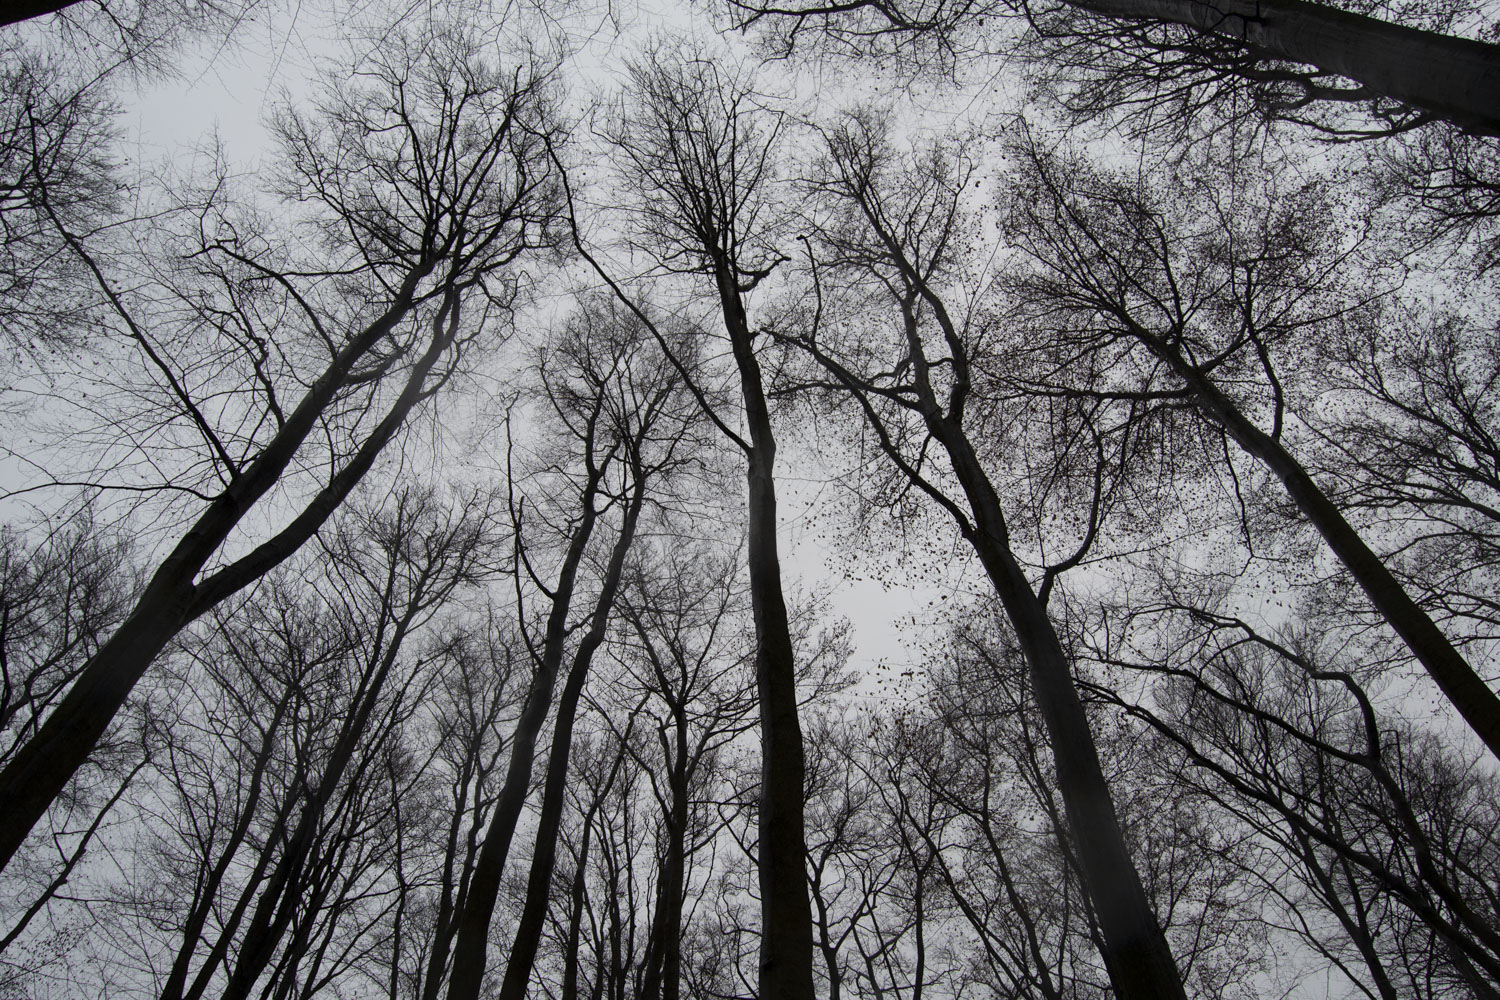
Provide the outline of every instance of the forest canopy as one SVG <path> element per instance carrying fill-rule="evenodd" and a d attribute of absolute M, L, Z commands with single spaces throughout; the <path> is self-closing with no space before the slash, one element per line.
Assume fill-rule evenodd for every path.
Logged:
<path fill-rule="evenodd" d="M 689 3 L 28 0 L 0 14 L 0 998 L 471 1000 L 1500 998 L 1500 8 L 1487 0 L 1375 5 L 1364 0 L 697 0 Z"/>

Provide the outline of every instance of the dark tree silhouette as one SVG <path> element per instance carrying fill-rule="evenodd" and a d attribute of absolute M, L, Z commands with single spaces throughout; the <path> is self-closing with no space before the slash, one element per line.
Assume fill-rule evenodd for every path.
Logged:
<path fill-rule="evenodd" d="M 238 347 L 243 402 L 216 423 L 160 346 L 160 335 L 109 277 L 102 263 L 56 212 L 51 213 L 71 252 L 97 279 L 119 334 L 148 358 L 173 406 L 172 420 L 197 437 L 212 478 L 188 491 L 204 501 L 188 530 L 154 572 L 130 616 L 89 662 L 37 732 L 0 774 L 0 795 L 9 805 L 0 824 L 0 861 L 7 861 L 98 739 L 154 658 L 183 626 L 266 573 L 306 542 L 363 477 L 414 409 L 448 381 L 466 344 L 488 325 L 498 324 L 517 291 L 507 269 L 521 254 L 548 241 L 553 189 L 542 134 L 551 127 L 546 68 L 532 67 L 513 74 L 484 62 L 461 36 L 428 36 L 384 49 L 366 81 L 334 90 L 324 117 L 287 116 L 280 129 L 287 158 L 289 195 L 310 205 L 330 259 L 310 274 L 284 264 L 226 218 L 217 232 L 205 224 L 192 258 L 220 283 L 215 295 L 184 295 L 200 312 L 188 321 Z M 325 477 L 301 510 L 279 529 L 221 566 L 211 562 L 251 509 L 309 454 L 326 425 L 343 426 L 348 451 L 329 456 Z M 274 376 L 267 345 L 298 340 L 325 354 L 314 375 L 303 361 Z M 236 298 L 252 290 L 278 298 L 282 310 L 256 310 Z"/>
<path fill-rule="evenodd" d="M 808 354 L 824 373 L 818 384 L 832 392 L 845 394 L 861 412 L 877 444 L 906 480 L 949 514 L 977 556 L 1006 611 L 1031 671 L 1034 695 L 1052 747 L 1058 784 L 1078 850 L 1084 882 L 1101 930 L 1103 959 L 1114 988 L 1122 997 L 1183 997 L 1182 981 L 1127 849 L 1066 653 L 1048 613 L 1047 599 L 1059 574 L 1081 561 L 1097 537 L 1091 527 L 1075 552 L 1045 570 L 1040 586 L 1031 583 L 1013 549 L 1005 511 L 970 430 L 976 408 L 974 361 L 986 335 L 983 312 L 970 323 L 944 299 L 944 285 L 960 268 L 964 224 L 959 197 L 970 181 L 965 168 L 938 151 L 904 161 L 891 152 L 877 126 L 862 117 L 827 135 L 827 159 L 809 185 L 833 215 L 809 242 L 818 320 L 810 334 L 785 338 Z M 823 320 L 825 281 L 858 282 L 880 309 L 896 313 L 878 320 L 890 334 L 878 350 L 868 323 L 861 323 L 862 338 L 831 338 L 826 331 L 844 318 Z M 949 496 L 948 470 L 934 471 L 927 451 L 936 446 L 945 454 L 960 498 Z M 894 368 L 882 350 L 896 354 Z"/>

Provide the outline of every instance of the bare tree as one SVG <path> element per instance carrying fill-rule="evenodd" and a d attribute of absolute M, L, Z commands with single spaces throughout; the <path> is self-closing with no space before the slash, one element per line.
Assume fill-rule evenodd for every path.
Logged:
<path fill-rule="evenodd" d="M 315 121 L 292 113 L 282 123 L 289 196 L 312 207 L 309 223 L 320 236 L 325 259 L 307 270 L 290 265 L 227 217 L 205 218 L 190 262 L 203 270 L 203 285 L 181 295 L 188 312 L 181 331 L 155 331 L 130 294 L 118 289 L 85 241 L 51 213 L 71 251 L 96 278 L 112 309 L 117 333 L 141 353 L 173 408 L 170 423 L 196 438 L 204 481 L 181 490 L 202 500 L 189 529 L 153 574 L 131 615 L 90 661 L 38 731 L 0 776 L 9 809 L 0 828 L 0 859 L 8 860 L 86 755 L 156 655 L 180 628 L 282 562 L 310 537 L 367 472 L 413 410 L 446 383 L 471 339 L 500 321 L 517 294 L 517 279 L 506 270 L 521 254 L 548 241 L 553 189 L 542 136 L 551 126 L 546 67 L 532 65 L 513 74 L 484 61 L 462 36 L 406 40 L 384 49 L 365 80 L 333 90 L 325 113 Z M 342 440 L 322 462 L 323 479 L 296 515 L 241 555 L 213 560 L 250 510 L 297 465 L 318 462 L 312 453 L 323 427 L 339 427 Z M 222 411 L 207 410 L 177 365 L 160 338 L 179 335 L 228 341 L 222 358 L 236 367 L 215 373 L 238 403 Z"/>
<path fill-rule="evenodd" d="M 1306 445 L 1307 461 L 1333 500 L 1379 548 L 1387 565 L 1456 642 L 1495 637 L 1497 626 L 1494 579 L 1500 521 L 1500 431 L 1487 400 L 1500 378 L 1500 353 L 1484 319 L 1454 311 L 1437 312 L 1405 303 L 1378 303 L 1349 315 L 1314 343 L 1316 385 L 1331 401 L 1304 416 L 1317 438 Z"/>
<path fill-rule="evenodd" d="M 732 429 L 697 391 L 717 427 L 746 457 L 748 483 L 748 561 L 757 639 L 757 680 L 761 711 L 762 774 L 757 858 L 762 915 L 759 992 L 793 1000 L 810 1000 L 813 994 L 811 917 L 804 869 L 803 798 L 804 757 L 797 707 L 796 668 L 776 538 L 775 435 L 747 299 L 783 259 L 774 246 L 770 196 L 780 121 L 756 95 L 749 81 L 723 72 L 710 59 L 660 49 L 632 68 L 629 99 L 634 103 L 609 139 L 623 162 L 626 185 L 636 192 L 640 239 L 665 269 L 709 279 L 738 374 L 746 434 Z"/>
<path fill-rule="evenodd" d="M 598 305 L 605 315 L 587 318 L 558 352 L 603 401 L 603 434 L 620 448 L 620 484 L 611 488 L 612 500 L 623 508 L 620 525 L 603 571 L 585 634 L 578 641 L 557 709 L 525 900 L 499 994 L 500 1000 L 524 1000 L 550 904 L 556 848 L 564 803 L 574 721 L 593 657 L 603 643 L 624 579 L 626 558 L 634 542 L 648 494 L 669 491 L 676 471 L 701 464 L 695 454 L 704 446 L 696 431 L 703 420 L 695 402 L 649 332 L 630 316 L 621 316 L 611 299 L 609 306 Z M 692 365 L 687 344 L 672 348 L 679 364 Z"/>
<path fill-rule="evenodd" d="M 1177 185 L 1171 206 L 1141 188 L 1072 162 L 1065 167 L 1024 139 L 1012 146 L 1022 169 L 1007 228 L 1013 242 L 1037 267 L 1014 286 L 1037 320 L 1034 327 L 1069 345 L 1078 370 L 1059 369 L 1048 377 L 1056 385 L 1088 396 L 1169 399 L 1174 393 L 1193 404 L 1207 422 L 1268 469 L 1475 733 L 1500 758 L 1500 699 L 1412 598 L 1292 452 L 1288 439 L 1295 415 L 1284 358 L 1336 321 L 1351 304 L 1332 287 L 1331 275 L 1342 263 L 1318 186 L 1277 194 L 1271 213 L 1250 215 L 1256 196 L 1219 184 L 1233 179 L 1219 174 Z"/>
<path fill-rule="evenodd" d="M 1161 680 L 1151 707 L 1097 687 L 1094 692 L 1150 725 L 1163 738 L 1158 754 L 1180 754 L 1187 785 L 1253 831 L 1265 846 L 1245 870 L 1285 912 L 1285 924 L 1368 996 L 1494 996 L 1500 980 L 1496 959 L 1495 897 L 1488 880 L 1497 860 L 1489 777 L 1401 719 L 1379 712 L 1356 673 L 1297 622 L 1272 635 L 1202 599 L 1213 590 L 1198 587 L 1192 604 L 1171 597 L 1115 610 L 1112 627 L 1092 648 L 1103 661 Z"/>
<path fill-rule="evenodd" d="M 635 724 L 645 727 L 654 721 L 654 740 L 648 727 L 640 742 L 621 741 L 641 766 L 658 809 L 657 860 L 653 913 L 638 994 L 644 1000 L 678 1000 L 682 989 L 686 910 L 692 886 L 690 863 L 720 833 L 721 819 L 712 807 L 714 787 L 720 779 L 718 757 L 728 744 L 751 727 L 755 701 L 744 617 L 744 594 L 735 563 L 704 549 L 658 549 L 648 559 L 637 560 L 620 604 L 626 632 L 614 654 L 623 667 L 622 683 L 645 699 Z"/>
<path fill-rule="evenodd" d="M 1214 91 L 1226 77 L 1282 90 L 1269 102 L 1291 111 L 1315 102 L 1373 102 L 1400 129 L 1438 119 L 1486 136 L 1500 135 L 1493 97 L 1500 88 L 1500 45 L 1464 37 L 1413 26 L 1330 5 L 1293 0 L 1253 3 L 1249 0 L 1209 3 L 1198 0 L 1069 0 L 1061 4 L 1036 6 L 1003 0 L 913 0 L 909 2 L 769 3 L 758 0 L 728 0 L 741 28 L 768 22 L 786 47 L 810 29 L 859 50 L 884 42 L 929 44 L 953 54 L 996 32 L 996 25 L 1017 17 L 1080 48 L 1074 62 L 1119 75 L 1109 62 L 1124 62 L 1135 89 L 1158 103 L 1192 87 Z"/>
<path fill-rule="evenodd" d="M 95 313 L 99 302 L 83 264 L 67 250 L 65 237 L 52 220 L 55 215 L 69 231 L 91 231 L 114 220 L 117 198 L 116 166 L 109 153 L 114 136 L 114 109 L 98 85 L 84 75 L 64 73 L 55 60 L 29 51 L 16 42 L 0 43 L 0 85 L 9 96 L 0 112 L 0 312 L 10 365 L 20 366 L 27 357 L 35 362 L 61 347 L 78 348 L 87 338 L 85 319 Z"/>
<path fill-rule="evenodd" d="M 523 611 L 522 626 L 536 670 L 514 738 L 504 784 L 476 865 L 455 945 L 448 996 L 472 1000 L 481 990 L 490 921 L 511 839 L 529 790 L 535 747 L 570 645 L 573 650 L 556 712 L 535 852 L 521 920 L 502 988 L 508 994 L 524 990 L 546 918 L 574 717 L 594 653 L 604 639 L 624 568 L 650 488 L 676 468 L 693 462 L 690 427 L 694 410 L 682 397 L 677 372 L 656 353 L 659 346 L 633 314 L 619 312 L 611 300 L 593 300 L 583 307 L 540 358 L 538 395 L 544 398 L 564 445 L 547 456 L 548 477 L 562 486 L 554 503 L 568 505 L 542 516 L 563 518 L 566 547 L 553 586 L 542 584 L 534 565 L 539 552 L 528 547 L 523 532 L 525 500 L 513 501 L 512 514 L 516 522 L 518 594 L 527 581 L 541 590 L 548 610 L 540 640 L 532 639 Z M 603 565 L 597 568 L 597 588 L 583 616 L 585 631 L 572 646 L 578 623 L 570 620 L 576 587 L 587 578 L 592 542 L 618 516 Z"/>
<path fill-rule="evenodd" d="M 203 686 L 196 705 L 173 719 L 162 769 L 164 806 L 154 812 L 163 869 L 178 873 L 161 889 L 163 918 L 177 940 L 159 994 L 169 1000 L 200 997 L 216 987 L 229 996 L 247 996 L 265 976 L 264 989 L 277 996 L 297 995 L 362 958 L 369 928 L 380 924 L 360 900 L 391 897 L 375 890 L 393 862 L 391 822 L 419 776 L 407 733 L 417 705 L 437 679 L 431 665 L 442 661 L 441 640 L 425 634 L 459 591 L 471 590 L 495 569 L 494 510 L 484 497 L 472 494 L 449 510 L 431 492 L 404 488 L 383 508 L 342 519 L 321 535 L 323 570 L 307 574 L 322 585 L 316 598 L 283 576 L 216 620 L 217 629 L 190 647 L 188 676 L 178 681 L 189 692 Z M 179 687 L 173 702 L 195 704 Z M 236 872 L 254 872 L 236 886 Z"/>
<path fill-rule="evenodd" d="M 1029 665 L 1034 694 L 1052 747 L 1058 784 L 1078 850 L 1084 883 L 1100 925 L 1103 959 L 1115 991 L 1126 997 L 1184 996 L 1181 977 L 1128 851 L 1066 653 L 1048 613 L 1047 600 L 1060 574 L 1079 563 L 1097 538 L 1097 517 L 1074 549 L 1044 569 L 1039 585 L 1032 584 L 1014 550 L 1005 511 L 969 428 L 986 405 L 975 391 L 976 361 L 989 334 L 985 311 L 949 307 L 944 285 L 957 277 L 965 248 L 960 196 L 970 182 L 965 165 L 937 150 L 905 162 L 893 154 L 876 125 L 857 117 L 829 135 L 827 159 L 810 185 L 830 216 L 809 242 L 816 284 L 812 332 L 786 338 L 818 363 L 817 385 L 848 398 L 860 411 L 876 444 L 909 484 L 951 516 L 964 540 L 973 548 L 1007 614 Z M 822 295 L 824 278 L 858 283 L 884 315 L 874 324 L 861 322 L 862 340 L 828 337 L 834 303 Z M 951 477 L 927 456 L 933 446 L 946 455 Z"/>

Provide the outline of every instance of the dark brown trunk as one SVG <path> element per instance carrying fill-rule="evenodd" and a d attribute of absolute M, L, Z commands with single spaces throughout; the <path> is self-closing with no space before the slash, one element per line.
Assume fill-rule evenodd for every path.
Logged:
<path fill-rule="evenodd" d="M 425 963 L 421 989 L 418 995 L 421 1000 L 436 1000 L 440 989 L 452 939 L 455 889 L 454 866 L 458 850 L 460 829 L 467 802 L 467 792 L 472 775 L 465 774 L 460 785 L 460 793 L 454 796 L 454 813 L 450 820 L 439 894 L 438 910 L 434 919 L 430 950 Z"/>
<path fill-rule="evenodd" d="M 183 996 L 183 1000 L 202 1000 L 219 967 L 227 961 L 231 949 L 236 942 L 238 930 L 256 895 L 256 891 L 270 866 L 273 853 L 266 849 L 258 853 L 255 865 L 228 917 L 220 929 L 213 945 L 194 978 L 191 985 Z M 288 797 L 278 809 L 271 836 L 266 839 L 268 843 L 280 839 L 286 827 L 293 801 Z"/>
<path fill-rule="evenodd" d="M 578 973 L 582 918 L 586 902 L 587 866 L 591 840 L 593 819 L 612 783 L 626 752 L 622 744 L 617 755 L 609 777 L 601 787 L 583 816 L 581 840 L 577 856 L 573 879 L 570 889 L 570 915 L 565 950 L 561 1000 L 578 1000 Z M 598 993 L 598 976 L 595 981 L 595 995 Z"/>
<path fill-rule="evenodd" d="M 684 705 L 677 705 L 677 755 L 672 780 L 672 812 L 669 822 L 668 851 L 660 878 L 665 887 L 663 897 L 663 927 L 661 942 L 663 950 L 661 1000 L 679 1000 L 681 981 L 681 950 L 687 828 L 689 818 L 687 724 Z"/>

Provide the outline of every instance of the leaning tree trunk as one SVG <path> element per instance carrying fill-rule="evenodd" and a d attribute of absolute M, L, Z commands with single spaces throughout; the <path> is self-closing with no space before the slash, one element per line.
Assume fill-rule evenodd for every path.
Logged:
<path fill-rule="evenodd" d="M 1302 0 L 1068 0 L 1072 6 L 1110 17 L 1164 21 L 1189 26 L 1207 34 L 1239 42 L 1257 57 L 1305 64 L 1354 80 L 1373 92 L 1426 111 L 1471 132 L 1500 136 L 1500 46 L 1413 28 Z"/>
<path fill-rule="evenodd" d="M 72 687 L 0 775 L 0 870 L 8 863 L 39 819 L 85 761 L 152 661 L 175 635 L 192 620 L 278 565 L 313 535 L 361 479 L 424 393 L 427 375 L 453 341 L 456 310 L 452 294 L 436 318 L 430 347 L 414 366 L 401 393 L 354 456 L 292 522 L 277 535 L 199 584 L 194 579 L 254 504 L 276 484 L 362 357 L 382 341 L 410 311 L 418 284 L 432 269 L 430 262 L 410 271 L 391 306 L 334 357 L 263 451 L 210 504 L 155 572 L 135 608 L 115 634 L 90 658 Z"/>
<path fill-rule="evenodd" d="M 890 233 L 876 232 L 912 287 L 901 305 L 915 399 L 911 402 L 933 439 L 944 449 L 973 516 L 971 522 L 955 507 L 950 508 L 964 536 L 978 556 L 1015 631 L 1030 672 L 1034 694 L 1052 748 L 1059 789 L 1079 860 L 1082 878 L 1102 936 L 1101 954 L 1116 995 L 1124 1000 L 1186 1000 L 1181 975 L 1129 854 L 1068 659 L 1043 603 L 1013 553 L 1001 502 L 963 427 L 963 407 L 968 388 L 968 365 L 961 336 L 939 297 L 925 282 Z M 939 403 L 919 333 L 915 307 L 919 297 L 930 306 L 950 351 L 953 383 L 948 409 Z M 834 373 L 847 386 L 853 386 L 853 376 L 835 364 Z M 882 432 L 882 447 L 894 456 L 895 444 Z"/>
<path fill-rule="evenodd" d="M 1161 928 L 1147 898 L 1126 845 L 1069 662 L 1045 608 L 1011 551 L 1000 502 L 965 435 L 941 417 L 929 416 L 928 426 L 946 450 L 975 517 L 969 538 L 1015 630 L 1030 671 L 1034 694 L 1052 747 L 1058 783 L 1086 886 L 1103 938 L 1102 956 L 1116 994 L 1124 1000 L 1185 1000 L 1181 978 Z"/>
<path fill-rule="evenodd" d="M 12 0 L 0 14 L 0 27 L 59 12 L 75 5 L 82 0 Z"/>
<path fill-rule="evenodd" d="M 1199 408 L 1252 456 L 1278 476 L 1293 501 L 1323 537 L 1380 614 L 1384 616 L 1475 733 L 1479 735 L 1494 756 L 1500 759 L 1500 698 L 1461 655 L 1421 607 L 1417 605 L 1378 556 L 1367 545 L 1334 504 L 1280 441 L 1260 429 L 1206 376 L 1163 340 L 1137 327 L 1133 333 L 1190 388 Z"/>

